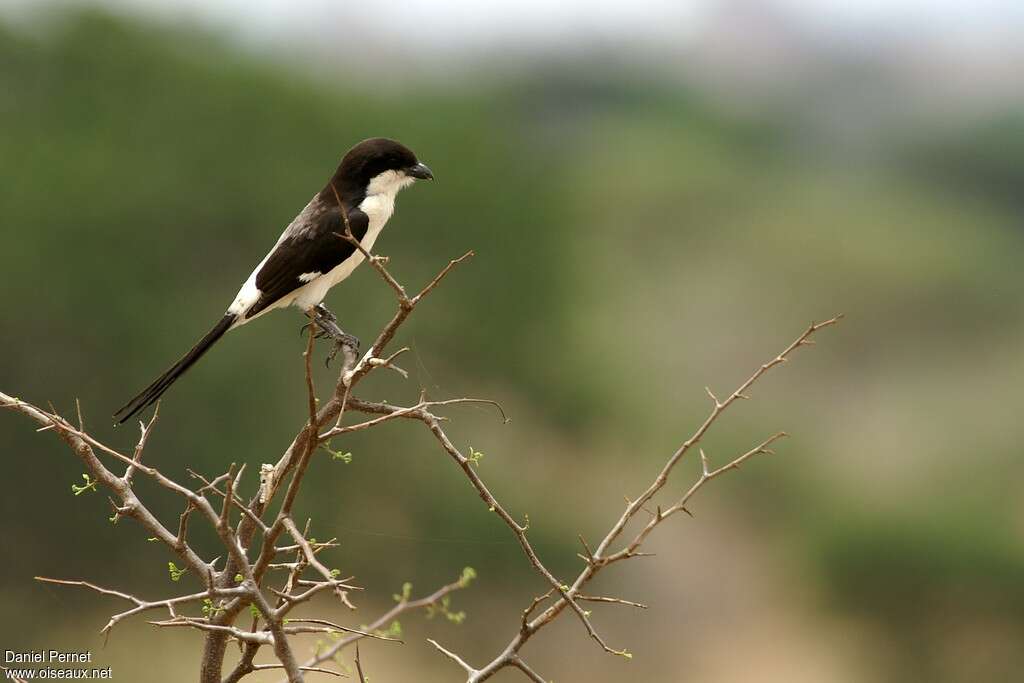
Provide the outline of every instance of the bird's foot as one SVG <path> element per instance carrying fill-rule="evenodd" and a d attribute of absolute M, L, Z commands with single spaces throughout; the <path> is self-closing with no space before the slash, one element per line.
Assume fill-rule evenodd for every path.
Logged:
<path fill-rule="evenodd" d="M 313 308 L 311 312 L 311 317 L 317 328 L 316 338 L 322 338 L 329 337 L 334 341 L 334 345 L 325 360 L 325 364 L 328 368 L 331 362 L 341 350 L 345 350 L 347 355 L 357 356 L 360 346 L 360 340 L 353 335 L 344 332 L 338 324 L 336 316 L 321 304 Z M 303 329 L 309 327 L 308 323 Z"/>
<path fill-rule="evenodd" d="M 334 338 L 334 345 L 325 359 L 325 366 L 330 368 L 330 364 L 340 351 L 344 350 L 346 355 L 351 354 L 353 359 L 357 356 L 360 348 L 360 340 L 353 335 L 344 333 L 339 337 Z"/>
<path fill-rule="evenodd" d="M 319 325 L 317 325 L 314 335 L 314 339 L 323 339 L 331 336 L 331 334 L 326 331 Z M 306 323 L 300 327 L 299 336 L 305 336 L 308 330 L 314 323 Z"/>
<path fill-rule="evenodd" d="M 314 337 L 318 339 L 333 336 L 330 330 L 336 330 L 341 333 L 336 316 L 322 304 L 319 304 L 312 309 L 306 312 L 307 316 L 317 323 L 317 327 Z M 306 323 L 300 327 L 299 336 L 304 336 L 313 323 Z"/>

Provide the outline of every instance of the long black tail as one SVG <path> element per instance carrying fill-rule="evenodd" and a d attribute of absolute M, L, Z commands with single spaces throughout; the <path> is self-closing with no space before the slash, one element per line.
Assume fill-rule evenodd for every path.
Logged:
<path fill-rule="evenodd" d="M 235 321 L 237 316 L 233 314 L 227 314 L 178 361 L 138 395 L 114 413 L 114 418 L 118 419 L 118 423 L 123 423 L 158 400 L 164 392 L 198 360 L 215 343 L 219 340 Z"/>

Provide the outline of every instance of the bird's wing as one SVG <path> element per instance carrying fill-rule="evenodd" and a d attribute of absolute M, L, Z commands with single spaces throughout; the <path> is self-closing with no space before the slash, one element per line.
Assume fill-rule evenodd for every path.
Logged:
<path fill-rule="evenodd" d="M 255 283 L 260 295 L 256 302 L 245 311 L 245 318 L 251 318 L 291 292 L 318 277 L 325 275 L 354 254 L 356 247 L 339 235 L 345 235 L 346 228 L 339 209 L 335 206 L 317 215 L 315 220 L 303 225 L 290 226 L 289 231 L 277 245 L 256 274 Z M 348 213 L 348 224 L 355 238 L 361 241 L 367 232 L 369 218 L 362 211 L 355 209 Z"/>

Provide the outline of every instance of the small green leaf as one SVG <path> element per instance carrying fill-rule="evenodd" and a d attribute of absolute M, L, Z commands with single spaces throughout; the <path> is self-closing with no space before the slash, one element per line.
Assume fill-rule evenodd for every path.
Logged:
<path fill-rule="evenodd" d="M 477 578 L 477 572 L 473 567 L 465 566 L 458 581 L 460 587 L 464 588 Z"/>
<path fill-rule="evenodd" d="M 211 598 L 205 598 L 201 609 L 204 616 L 208 618 L 213 618 L 223 610 L 223 608 L 215 605 Z"/>
<path fill-rule="evenodd" d="M 332 460 L 339 460 L 346 464 L 351 464 L 353 457 L 351 452 L 345 452 L 332 450 L 330 446 L 330 441 L 329 441 L 321 446 L 330 454 Z"/>
<path fill-rule="evenodd" d="M 464 611 L 454 612 L 450 610 L 451 602 L 451 597 L 446 595 L 438 603 L 434 603 L 426 606 L 426 619 L 432 619 L 439 614 L 444 616 L 446 620 L 457 625 L 463 624 L 467 616 Z"/>
<path fill-rule="evenodd" d="M 89 474 L 83 472 L 82 477 L 86 484 L 80 486 L 74 484 L 70 485 L 73 492 L 73 495 L 78 496 L 87 491 L 91 490 L 95 493 L 97 491 L 96 484 L 97 486 L 97 481 L 91 478 Z"/>
<path fill-rule="evenodd" d="M 183 568 L 179 569 L 174 562 L 168 562 L 168 568 L 170 579 L 174 582 L 180 581 L 181 577 L 187 572 L 187 568 Z"/>
<path fill-rule="evenodd" d="M 411 582 L 404 582 L 402 588 L 402 594 L 393 594 L 394 601 L 399 603 L 407 601 L 410 599 L 411 593 L 413 587 Z"/>

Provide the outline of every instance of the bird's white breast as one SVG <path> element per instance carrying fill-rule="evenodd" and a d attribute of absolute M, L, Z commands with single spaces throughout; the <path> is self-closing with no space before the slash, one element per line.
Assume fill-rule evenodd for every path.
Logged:
<path fill-rule="evenodd" d="M 327 273 L 309 282 L 282 299 L 281 307 L 291 303 L 305 310 L 320 303 L 332 287 L 347 278 L 365 259 L 363 252 L 356 249 L 351 256 Z M 384 226 L 394 212 L 394 195 L 373 195 L 366 198 L 358 207 L 368 216 L 368 228 L 360 243 L 367 253 L 372 253 L 372 249 Z"/>

